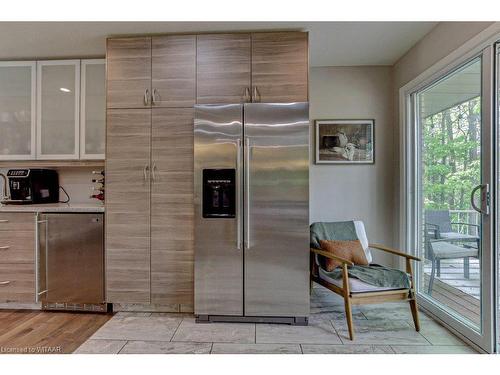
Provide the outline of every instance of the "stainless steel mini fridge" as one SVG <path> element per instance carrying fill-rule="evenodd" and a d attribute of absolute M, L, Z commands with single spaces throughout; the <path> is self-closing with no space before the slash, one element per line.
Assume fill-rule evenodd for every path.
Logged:
<path fill-rule="evenodd" d="M 104 217 L 102 213 L 38 213 L 37 218 L 37 297 L 43 309 L 70 310 L 79 310 L 105 312 L 107 307 L 105 302 L 104 289 Z"/>
<path fill-rule="evenodd" d="M 194 141 L 195 233 L 195 313 L 198 321 L 238 321 L 279 322 L 293 324 L 306 324 L 309 311 L 309 128 L 308 103 L 250 103 L 221 105 L 199 105 L 195 107 Z"/>

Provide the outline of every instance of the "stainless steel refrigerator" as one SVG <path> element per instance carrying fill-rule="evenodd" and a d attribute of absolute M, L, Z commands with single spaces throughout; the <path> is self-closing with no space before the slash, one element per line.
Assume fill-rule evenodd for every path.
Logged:
<path fill-rule="evenodd" d="M 285 103 L 281 104 L 250 103 L 246 104 L 195 105 L 194 138 L 195 240 L 195 313 L 198 321 L 249 321 L 306 324 L 309 311 L 309 128 L 308 103 Z"/>

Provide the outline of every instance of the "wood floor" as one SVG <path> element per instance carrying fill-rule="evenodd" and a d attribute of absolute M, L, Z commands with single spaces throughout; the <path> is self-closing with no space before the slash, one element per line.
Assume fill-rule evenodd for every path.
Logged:
<path fill-rule="evenodd" d="M 1 310 L 0 315 L 0 354 L 48 354 L 71 353 L 91 336 L 113 316 L 110 314 L 55 312 L 32 310 Z"/>
<path fill-rule="evenodd" d="M 463 273 L 463 259 L 454 259 L 452 260 L 443 260 L 441 263 L 441 275 L 434 280 L 432 297 L 441 303 L 468 319 L 479 326 L 481 317 L 480 308 L 480 274 L 479 261 L 476 259 L 470 259 L 470 277 L 466 279 Z M 424 266 L 424 283 L 423 290 L 427 291 L 431 269 L 429 263 Z"/>

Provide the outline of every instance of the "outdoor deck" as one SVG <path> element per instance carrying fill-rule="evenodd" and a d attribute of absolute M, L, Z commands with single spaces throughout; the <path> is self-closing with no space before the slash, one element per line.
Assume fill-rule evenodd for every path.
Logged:
<path fill-rule="evenodd" d="M 476 259 L 470 259 L 470 279 L 465 279 L 463 273 L 463 259 L 455 259 L 453 260 L 441 260 L 441 275 L 435 278 L 432 295 L 436 300 L 452 309 L 476 324 L 480 325 L 480 278 L 479 261 Z M 424 271 L 424 290 L 427 291 L 429 278 L 431 271 L 430 263 L 425 262 Z"/>

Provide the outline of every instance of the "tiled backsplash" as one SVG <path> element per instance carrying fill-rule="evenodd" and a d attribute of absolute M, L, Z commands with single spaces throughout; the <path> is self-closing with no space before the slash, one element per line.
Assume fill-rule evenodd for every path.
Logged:
<path fill-rule="evenodd" d="M 93 189 L 92 179 L 97 177 L 91 173 L 95 170 L 102 170 L 104 167 L 78 167 L 68 167 L 48 168 L 57 170 L 59 175 L 59 183 L 67 192 L 70 197 L 72 203 L 94 203 L 99 206 L 100 202 L 96 199 L 89 198 L 93 192 L 92 187 Z M 60 200 L 65 201 L 66 197 L 62 189 L 60 192 Z M 6 174 L 9 168 L 0 168 L 0 173 Z M 0 194 L 2 190 L 0 187 Z"/>

